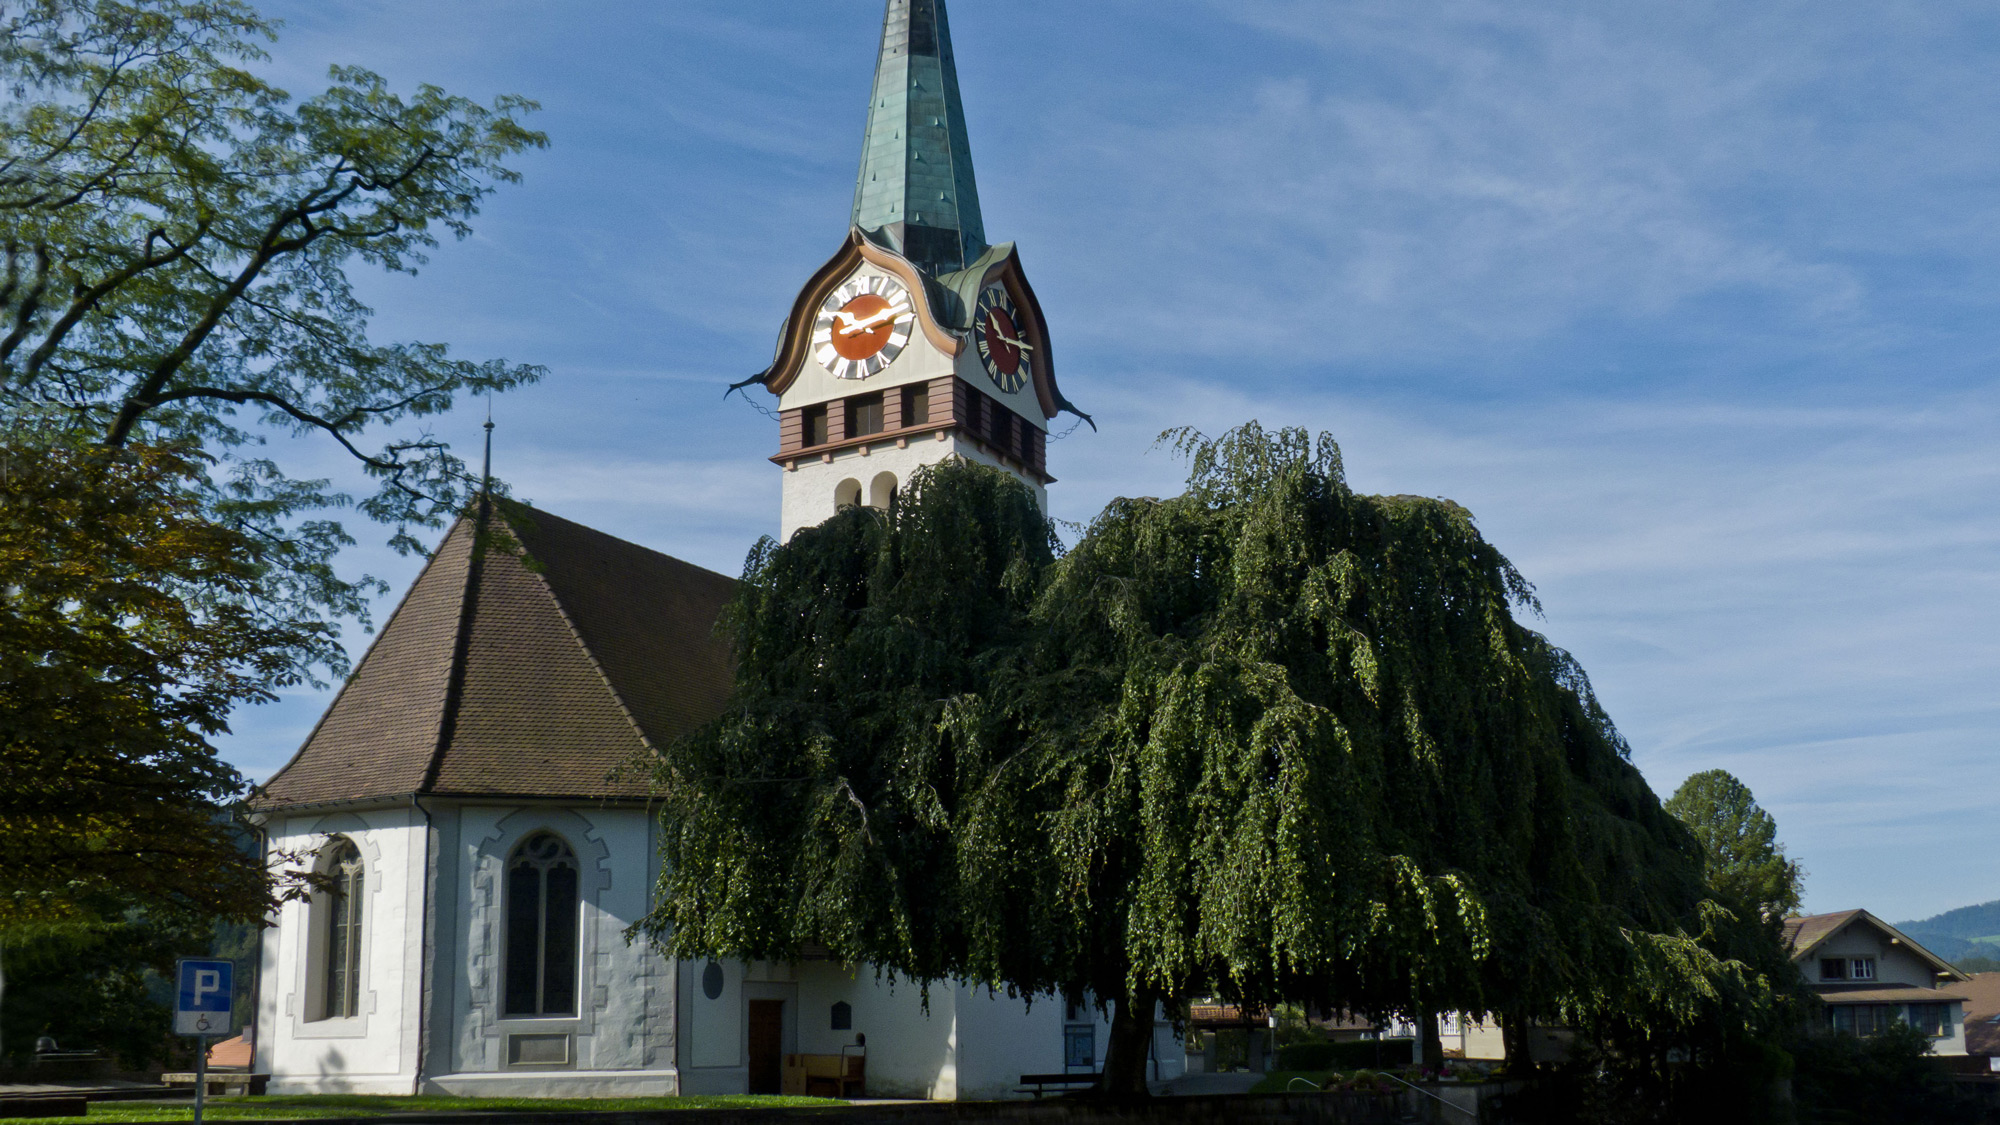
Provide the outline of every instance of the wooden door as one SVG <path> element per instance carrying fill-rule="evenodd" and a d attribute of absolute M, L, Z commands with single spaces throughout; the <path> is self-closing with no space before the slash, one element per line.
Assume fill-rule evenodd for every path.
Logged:
<path fill-rule="evenodd" d="M 779 1094 L 782 1086 L 783 1038 L 782 1034 L 784 1001 L 780 1000 L 750 1000 L 748 1004 L 748 1092 L 752 1094 Z"/>

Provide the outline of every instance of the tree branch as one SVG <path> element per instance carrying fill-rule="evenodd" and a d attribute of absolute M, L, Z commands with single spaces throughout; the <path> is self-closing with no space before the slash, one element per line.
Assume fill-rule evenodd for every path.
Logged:
<path fill-rule="evenodd" d="M 83 290 L 50 329 L 45 339 L 29 357 L 24 372 L 24 381 L 31 383 L 68 334 L 98 302 L 129 281 L 148 271 L 184 258 L 200 243 L 212 225 L 212 219 L 199 222 L 193 236 L 185 243 L 168 243 L 171 248 L 165 255 L 155 256 L 150 252 L 154 239 L 167 239 L 164 231 L 157 230 L 148 235 L 145 254 L 141 259 L 109 275 L 97 284 Z M 0 363 L 5 361 L 5 353 L 0 351 Z"/>
<path fill-rule="evenodd" d="M 47 246 L 38 244 L 34 249 L 36 262 L 36 278 L 30 290 L 16 312 L 14 328 L 4 340 L 0 340 L 0 371 L 4 371 L 8 359 L 29 333 L 34 316 L 39 310 L 41 299 L 47 288 L 51 261 Z"/>

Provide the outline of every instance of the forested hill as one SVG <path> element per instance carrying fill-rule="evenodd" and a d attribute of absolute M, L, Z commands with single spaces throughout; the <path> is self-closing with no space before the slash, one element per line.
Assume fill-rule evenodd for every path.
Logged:
<path fill-rule="evenodd" d="M 1954 909 L 1925 920 L 1896 923 L 1897 928 L 1944 959 L 1956 962 L 1973 957 L 2000 958 L 2000 899 L 1982 904 Z"/>

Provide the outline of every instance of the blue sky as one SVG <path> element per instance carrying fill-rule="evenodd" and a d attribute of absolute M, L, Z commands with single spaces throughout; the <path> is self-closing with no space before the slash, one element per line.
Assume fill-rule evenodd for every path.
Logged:
<path fill-rule="evenodd" d="M 1550 637 L 1578 655 L 1662 796 L 1698 769 L 1727 768 L 1752 786 L 1807 869 L 1809 909 L 1864 907 L 1898 920 L 2000 897 L 1995 836 L 2000 750 L 2000 306 L 2000 9 L 1967 0 L 1852 3 L 1228 0 L 958 1 L 952 24 L 989 236 L 1016 242 L 1048 313 L 1065 392 L 1100 422 L 1051 446 L 1053 514 L 1085 521 L 1114 496 L 1175 492 L 1182 466 L 1149 446 L 1167 426 L 1297 425 L 1336 434 L 1358 490 L 1454 497 L 1539 588 Z M 362 277 L 380 337 L 447 341 L 464 353 L 548 364 L 546 384 L 496 402 L 498 471 L 545 508 L 730 574 L 778 517 L 775 423 L 721 389 L 765 365 L 788 302 L 844 237 L 881 14 L 881 0 L 612 2 L 289 0 L 264 6 L 289 24 L 266 70 L 299 95 L 318 89 L 329 63 L 371 66 L 404 90 L 426 80 L 474 97 L 517 92 L 540 100 L 552 147 L 518 162 L 526 181 L 493 197 L 472 239 L 443 248 L 419 278 Z M 326 699 L 303 692 L 241 715 L 224 753 L 261 779 L 295 749 Z M 416 569 L 364 530 L 352 563 L 404 587 Z M 471 404 L 436 428 L 470 450 L 484 409 Z M 329 450 L 298 446 L 299 466 L 345 473 Z"/>

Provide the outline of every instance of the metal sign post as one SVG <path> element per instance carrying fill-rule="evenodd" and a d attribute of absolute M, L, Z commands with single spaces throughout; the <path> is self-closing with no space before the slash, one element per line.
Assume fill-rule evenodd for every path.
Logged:
<path fill-rule="evenodd" d="M 232 1030 L 233 994 L 233 962 L 217 959 L 181 959 L 177 962 L 174 1030 L 178 1034 L 195 1036 L 197 1046 L 194 1121 L 197 1125 L 202 1121 L 206 1089 L 206 1059 L 210 1036 L 227 1035 Z"/>

